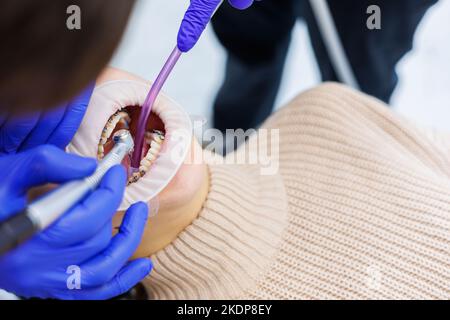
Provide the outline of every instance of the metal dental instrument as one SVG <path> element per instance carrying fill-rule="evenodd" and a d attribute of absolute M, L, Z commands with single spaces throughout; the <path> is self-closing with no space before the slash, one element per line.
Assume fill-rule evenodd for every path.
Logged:
<path fill-rule="evenodd" d="M 90 176 L 81 180 L 74 181 L 66 183 L 29 205 L 20 213 L 13 216 L 4 222 L 0 223 L 0 256 L 13 249 L 37 233 L 45 229 L 75 205 L 88 193 L 96 188 L 99 184 L 103 177 L 110 168 L 121 163 L 125 156 L 131 153 L 134 147 L 134 141 L 129 131 L 125 130 L 119 130 L 114 135 L 113 140 L 115 144 L 113 148 L 98 165 L 96 171 Z"/>

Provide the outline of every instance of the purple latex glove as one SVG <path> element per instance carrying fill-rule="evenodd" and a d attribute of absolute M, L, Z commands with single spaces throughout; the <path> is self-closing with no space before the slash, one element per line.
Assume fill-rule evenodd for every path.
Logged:
<path fill-rule="evenodd" d="M 191 3 L 186 13 L 181 25 L 178 36 L 178 48 L 183 52 L 187 52 L 193 48 L 199 39 L 216 10 L 222 1 L 223 0 L 191 0 Z M 246 9 L 253 4 L 254 0 L 228 0 L 231 5 L 236 8 L 241 10 Z"/>
<path fill-rule="evenodd" d="M 92 83 L 80 94 L 69 102 L 47 112 L 38 112 L 24 116 L 18 117 L 0 116 L 0 155 L 6 155 L 29 150 L 35 147 L 46 144 L 50 144 L 62 149 L 66 147 L 71 140 L 78 129 L 81 123 L 89 103 L 95 84 Z"/>

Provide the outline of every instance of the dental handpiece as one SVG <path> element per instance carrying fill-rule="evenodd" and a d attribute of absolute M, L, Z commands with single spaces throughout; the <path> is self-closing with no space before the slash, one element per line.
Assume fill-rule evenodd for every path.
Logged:
<path fill-rule="evenodd" d="M 114 135 L 113 140 L 115 144 L 113 148 L 98 165 L 96 171 L 90 176 L 83 179 L 66 183 L 29 205 L 21 212 L 13 216 L 0 224 L 0 256 L 15 248 L 37 233 L 45 229 L 54 222 L 66 212 L 73 207 L 90 192 L 97 188 L 103 177 L 112 167 L 121 163 L 125 156 L 131 153 L 134 147 L 134 141 L 129 131 L 125 130 L 119 130 Z"/>

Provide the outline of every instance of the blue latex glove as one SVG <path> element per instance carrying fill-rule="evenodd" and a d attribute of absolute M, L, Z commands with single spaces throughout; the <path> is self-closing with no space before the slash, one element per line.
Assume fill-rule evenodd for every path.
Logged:
<path fill-rule="evenodd" d="M 119 295 L 127 291 L 151 271 L 151 262 L 147 259 L 128 260 L 139 244 L 146 222 L 148 210 L 147 205 L 140 203 L 135 205 L 128 210 L 123 221 L 120 231 L 116 236 L 112 236 L 112 217 L 121 201 L 125 187 L 126 177 L 123 167 L 117 165 L 107 173 L 98 188 L 51 226 L 16 249 L 0 257 L 0 287 L 22 297 L 31 297 L 65 299 L 108 299 Z M 19 154 L 0 157 L 0 167 L 2 171 L 2 179 L 0 187 L 0 220 L 3 220 L 24 207 L 26 193 L 31 187 L 49 183 L 60 183 L 84 177 L 92 173 L 96 167 L 96 161 L 68 154 L 53 146 L 45 145 Z M 81 274 L 80 289 L 69 290 L 67 283 L 73 281 L 70 266 L 78 266 Z"/>
<path fill-rule="evenodd" d="M 183 52 L 187 52 L 193 48 L 199 39 L 212 17 L 217 8 L 223 0 L 192 0 L 182 22 L 178 35 L 178 48 Z M 229 0 L 229 3 L 236 8 L 242 10 L 248 8 L 253 4 L 254 0 Z"/>
<path fill-rule="evenodd" d="M 79 127 L 86 111 L 95 84 L 91 84 L 78 96 L 71 101 L 50 111 L 42 113 L 36 113 L 20 117 L 10 117 L 6 116 L 0 117 L 0 155 L 11 154 L 30 149 L 39 145 L 48 144 L 54 145 L 60 148 L 65 148 L 72 139 Z"/>

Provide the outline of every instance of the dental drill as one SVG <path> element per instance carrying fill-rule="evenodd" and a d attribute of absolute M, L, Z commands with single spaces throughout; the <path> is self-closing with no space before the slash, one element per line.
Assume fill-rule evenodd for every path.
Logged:
<path fill-rule="evenodd" d="M 13 216 L 0 224 L 0 256 L 15 248 L 30 238 L 37 233 L 45 229 L 53 223 L 66 212 L 73 207 L 90 192 L 97 188 L 103 177 L 112 167 L 121 163 L 125 156 L 129 155 L 133 151 L 134 145 L 134 141 L 129 131 L 125 130 L 119 130 L 114 134 L 113 139 L 115 144 L 113 148 L 98 165 L 96 171 L 90 176 L 83 179 L 66 183 L 29 205 L 20 213 Z"/>

